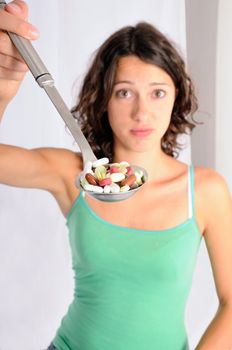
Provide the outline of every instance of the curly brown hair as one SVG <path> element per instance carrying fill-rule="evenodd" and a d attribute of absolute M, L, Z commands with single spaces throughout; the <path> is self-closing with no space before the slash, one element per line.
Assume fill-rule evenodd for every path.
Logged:
<path fill-rule="evenodd" d="M 84 79 L 77 104 L 73 107 L 71 111 L 77 120 L 93 151 L 98 158 L 107 157 L 112 161 L 113 155 L 113 134 L 108 121 L 107 106 L 112 93 L 119 58 L 132 55 L 136 56 L 145 62 L 155 65 L 161 68 L 169 74 L 173 81 L 178 93 L 173 107 L 170 124 L 166 132 L 161 139 L 161 149 L 168 155 L 176 158 L 179 154 L 178 150 L 183 148 L 177 140 L 178 134 L 190 134 L 197 123 L 192 116 L 198 106 L 193 84 L 185 69 L 185 64 L 183 60 L 172 43 L 158 30 L 150 24 L 145 22 L 141 22 L 134 26 L 128 26 L 124 27 L 113 34 L 103 43 L 97 51 L 91 66 Z M 188 120 L 189 116 L 192 121 Z"/>

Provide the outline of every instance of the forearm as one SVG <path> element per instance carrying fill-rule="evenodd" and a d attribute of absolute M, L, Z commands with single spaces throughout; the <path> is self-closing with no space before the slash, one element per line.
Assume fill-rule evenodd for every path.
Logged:
<path fill-rule="evenodd" d="M 232 350 L 232 307 L 226 306 L 219 306 L 218 310 L 214 318 L 206 330 L 201 339 L 195 350 Z"/>

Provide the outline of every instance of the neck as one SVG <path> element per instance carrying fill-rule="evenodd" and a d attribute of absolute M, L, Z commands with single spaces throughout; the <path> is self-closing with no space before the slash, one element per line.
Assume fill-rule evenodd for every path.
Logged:
<path fill-rule="evenodd" d="M 166 169 L 167 165 L 167 161 L 168 161 L 172 158 L 167 155 L 160 149 L 156 151 L 153 150 L 149 152 L 150 151 L 142 152 L 133 152 L 121 150 L 115 151 L 114 157 L 113 160 L 115 162 L 126 161 L 133 165 L 141 166 L 142 167 L 146 170 L 148 174 L 149 180 L 155 180 L 160 178 L 164 173 Z"/>

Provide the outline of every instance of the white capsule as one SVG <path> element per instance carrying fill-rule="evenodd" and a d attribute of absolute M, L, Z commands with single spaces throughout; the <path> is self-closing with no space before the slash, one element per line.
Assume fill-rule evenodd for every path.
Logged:
<path fill-rule="evenodd" d="M 125 179 L 125 175 L 121 173 L 112 173 L 110 176 L 110 177 L 113 183 L 114 182 L 119 182 Z"/>
<path fill-rule="evenodd" d="M 111 190 L 110 185 L 105 185 L 107 186 L 104 186 L 103 192 L 107 194 L 110 193 Z"/>
<path fill-rule="evenodd" d="M 120 192 L 126 192 L 130 190 L 130 186 L 128 185 L 124 185 L 126 186 L 122 186 L 120 189 Z"/>
<path fill-rule="evenodd" d="M 83 186 L 86 191 L 89 191 L 99 193 L 103 193 L 103 189 L 102 187 L 89 184 L 86 184 Z"/>
<path fill-rule="evenodd" d="M 97 160 L 92 163 L 92 167 L 96 168 L 96 167 L 105 165 L 109 163 L 109 159 L 105 157 L 106 158 L 102 158 Z"/>
<path fill-rule="evenodd" d="M 86 162 L 86 163 L 84 167 L 83 172 L 85 174 L 91 171 L 92 171 L 92 163 L 93 162 L 90 161 Z"/>
<path fill-rule="evenodd" d="M 120 191 L 120 186 L 115 183 L 113 183 L 110 185 L 110 189 L 111 193 L 119 193 Z"/>
<path fill-rule="evenodd" d="M 119 163 L 121 164 L 119 165 L 127 167 L 131 165 L 127 162 L 125 161 L 123 161 Z"/>

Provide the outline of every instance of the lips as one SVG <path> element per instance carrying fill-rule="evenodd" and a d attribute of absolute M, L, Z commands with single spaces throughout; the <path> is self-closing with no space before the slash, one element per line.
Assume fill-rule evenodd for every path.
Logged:
<path fill-rule="evenodd" d="M 137 129 L 137 128 L 135 129 L 131 129 L 130 131 L 133 136 L 140 137 L 146 137 L 150 135 L 150 134 L 154 132 L 154 129 L 150 128 L 141 128 Z"/>

